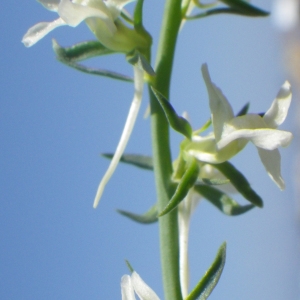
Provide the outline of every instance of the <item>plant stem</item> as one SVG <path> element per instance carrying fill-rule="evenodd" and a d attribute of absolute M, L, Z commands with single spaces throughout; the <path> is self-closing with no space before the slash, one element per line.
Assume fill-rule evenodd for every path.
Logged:
<path fill-rule="evenodd" d="M 169 201 L 174 191 L 171 180 L 172 170 L 172 163 L 169 140 L 169 127 L 164 114 L 151 90 L 149 88 L 151 108 L 151 118 L 153 157 L 159 211 L 163 210 Z M 156 63 L 156 76 L 151 84 L 167 98 L 169 98 L 170 83 L 174 56 L 177 37 L 181 21 L 181 0 L 166 0 L 164 17 L 161 32 Z M 161 261 L 163 278 L 164 292 L 166 300 L 182 300 L 180 285 L 179 270 L 179 254 L 178 231 L 177 211 L 176 209 L 159 219 Z"/>

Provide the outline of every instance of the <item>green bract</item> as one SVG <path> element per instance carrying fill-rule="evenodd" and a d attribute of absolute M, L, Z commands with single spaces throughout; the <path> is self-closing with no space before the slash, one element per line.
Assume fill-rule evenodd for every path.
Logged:
<path fill-rule="evenodd" d="M 226 161 L 234 156 L 245 147 L 250 140 L 257 148 L 261 160 L 265 167 L 267 172 L 274 182 L 283 190 L 285 187 L 280 170 L 280 155 L 277 148 L 281 146 L 285 147 L 289 145 L 292 139 L 292 133 L 276 129 L 286 118 L 292 97 L 290 84 L 286 81 L 281 88 L 276 98 L 267 112 L 261 117 L 260 115 L 250 114 L 234 117 L 232 108 L 228 101 L 221 91 L 211 80 L 206 64 L 202 66 L 202 72 L 209 96 L 209 101 L 213 128 L 213 132 L 204 137 L 194 134 L 191 141 L 185 140 L 182 144 L 183 155 L 192 156 L 200 161 L 214 164 L 218 164 Z"/>
<path fill-rule="evenodd" d="M 114 51 L 127 53 L 136 48 L 147 48 L 149 45 L 149 41 L 143 36 L 137 33 L 135 29 L 126 27 L 119 18 L 121 12 L 124 6 L 133 0 L 105 0 L 107 1 L 97 0 L 38 0 L 44 7 L 51 11 L 58 12 L 59 18 L 51 22 L 42 22 L 37 24 L 30 28 L 24 36 L 22 41 L 25 46 L 29 47 L 33 45 L 54 29 L 60 26 L 67 25 L 73 27 L 78 26 L 81 22 L 85 21 L 91 30 L 102 44 L 109 49 Z"/>

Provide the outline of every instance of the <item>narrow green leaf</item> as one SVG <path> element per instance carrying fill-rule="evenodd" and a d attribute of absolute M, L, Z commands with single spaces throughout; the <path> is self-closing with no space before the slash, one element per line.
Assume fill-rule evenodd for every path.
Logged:
<path fill-rule="evenodd" d="M 147 60 L 144 55 L 139 52 L 139 51 L 135 49 L 126 55 L 126 58 L 129 63 L 133 65 L 137 65 L 142 69 L 148 74 L 151 76 L 155 76 L 155 73 L 149 62 Z"/>
<path fill-rule="evenodd" d="M 248 111 L 250 106 L 250 105 L 249 101 L 248 104 L 247 102 L 237 114 L 236 117 L 242 116 L 247 114 Z"/>
<path fill-rule="evenodd" d="M 236 216 L 244 213 L 255 207 L 255 206 L 251 204 L 243 206 L 242 206 L 235 201 L 226 194 L 219 190 L 211 186 L 206 185 L 196 184 L 193 188 L 206 199 L 210 202 L 222 212 L 227 215 L 232 216 Z"/>
<path fill-rule="evenodd" d="M 211 9 L 201 13 L 190 16 L 185 16 L 185 19 L 188 20 L 194 20 L 204 18 L 210 16 L 222 14 L 235 14 L 240 15 L 240 13 L 238 10 L 230 8 L 218 8 L 214 9 Z"/>
<path fill-rule="evenodd" d="M 122 210 L 117 210 L 120 214 L 127 217 L 136 222 L 144 224 L 150 224 L 158 221 L 158 214 L 157 205 L 153 205 L 148 211 L 143 214 L 137 214 Z"/>
<path fill-rule="evenodd" d="M 219 8 L 211 9 L 201 13 L 190 16 L 185 16 L 185 19 L 188 20 L 192 20 L 204 18 L 210 16 L 222 14 L 230 14 L 247 16 L 252 17 L 266 16 L 270 14 L 266 12 L 263 12 L 266 14 L 261 14 L 255 15 L 244 12 L 235 8 L 230 8 L 232 7 L 227 8 L 226 6 L 226 8 L 222 7 L 224 8 Z"/>
<path fill-rule="evenodd" d="M 151 88 L 152 90 L 162 108 L 171 127 L 176 131 L 182 134 L 188 138 L 189 139 L 191 139 L 192 133 L 192 128 L 189 122 L 184 118 L 178 115 L 172 106 L 166 98 L 159 92 L 152 87 Z"/>
<path fill-rule="evenodd" d="M 133 82 L 133 79 L 130 77 L 122 74 L 107 70 L 90 68 L 80 64 L 70 61 L 64 60 L 59 57 L 57 57 L 58 60 L 68 66 L 73 68 L 77 70 L 91 75 L 95 75 L 102 76 L 127 82 Z"/>
<path fill-rule="evenodd" d="M 100 69 L 91 68 L 77 63 L 79 61 L 98 56 L 115 53 L 105 47 L 100 43 L 96 41 L 90 41 L 77 44 L 67 48 L 61 47 L 54 39 L 52 40 L 53 48 L 55 52 L 58 60 L 68 66 L 80 71 L 88 74 L 102 76 L 124 81 L 129 82 L 133 82 L 132 78 L 128 76 L 111 71 Z"/>
<path fill-rule="evenodd" d="M 224 242 L 219 249 L 215 259 L 213 263 L 200 281 L 192 291 L 185 299 L 186 300 L 206 300 L 210 295 L 213 290 L 217 284 L 219 280 L 223 270 L 225 264 L 226 254 L 226 242 Z"/>
<path fill-rule="evenodd" d="M 197 179 L 199 174 L 199 169 L 200 171 L 197 161 L 194 159 L 192 159 L 186 171 L 181 179 L 178 184 L 176 190 L 174 194 L 170 200 L 167 205 L 159 215 L 159 217 L 160 217 L 168 213 L 178 206 L 180 202 L 184 199 L 190 189 L 195 183 Z"/>
<path fill-rule="evenodd" d="M 121 156 L 120 162 L 121 162 L 133 165 L 140 168 L 149 170 L 153 170 L 153 164 L 152 157 L 148 156 L 139 155 L 133 154 L 125 154 Z M 101 155 L 105 157 L 105 158 L 112 159 L 114 154 L 110 153 L 105 153 Z"/>
<path fill-rule="evenodd" d="M 242 14 L 248 16 L 257 17 L 268 16 L 269 14 L 269 13 L 259 8 L 258 8 L 243 0 L 219 0 L 222 2 L 226 4 L 232 8 L 237 10 Z"/>
<path fill-rule="evenodd" d="M 215 168 L 219 170 L 225 177 L 229 179 L 231 183 L 244 197 L 246 199 L 253 204 L 259 207 L 263 207 L 263 202 L 261 198 L 251 187 L 249 183 L 242 173 L 237 170 L 229 161 L 219 164 L 212 164 Z"/>
<path fill-rule="evenodd" d="M 52 45 L 53 49 L 57 56 L 59 60 L 76 62 L 80 61 L 94 57 L 99 56 L 115 53 L 115 52 L 107 48 L 99 42 L 97 41 L 87 41 L 76 44 L 70 47 L 66 47 L 66 48 L 60 46 L 54 38 L 52 41 Z"/>

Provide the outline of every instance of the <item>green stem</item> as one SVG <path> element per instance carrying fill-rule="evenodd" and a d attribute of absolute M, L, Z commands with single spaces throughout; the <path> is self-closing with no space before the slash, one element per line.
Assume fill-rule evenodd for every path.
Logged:
<path fill-rule="evenodd" d="M 169 201 L 174 192 L 171 181 L 172 169 L 172 163 L 169 140 L 169 127 L 164 114 L 151 90 L 149 88 L 151 108 L 151 119 L 153 154 L 154 167 L 159 211 L 163 210 Z M 156 64 L 156 76 L 154 80 L 151 84 L 167 98 L 169 98 L 170 83 L 175 49 L 177 37 L 181 21 L 181 0 L 166 0 L 165 10 L 161 32 Z M 177 209 L 159 219 L 160 235 L 160 246 L 164 291 L 166 300 L 182 300 L 179 275 L 179 251 L 178 234 Z"/>

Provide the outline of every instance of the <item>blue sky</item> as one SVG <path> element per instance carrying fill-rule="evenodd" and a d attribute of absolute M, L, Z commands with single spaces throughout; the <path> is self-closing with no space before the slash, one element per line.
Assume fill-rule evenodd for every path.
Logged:
<path fill-rule="evenodd" d="M 123 127 L 132 97 L 133 89 L 131 84 L 88 75 L 73 70 L 57 62 L 51 47 L 51 39 L 55 38 L 63 46 L 94 38 L 83 23 L 78 28 L 60 27 L 30 49 L 25 48 L 20 41 L 27 29 L 37 22 L 53 20 L 57 16 L 33 1 L 6 1 L 2 4 L 1 33 L 2 44 L 0 60 L 1 64 L 0 139 L 0 187 L 2 202 L 0 213 L 0 299 L 120 299 L 120 278 L 128 271 L 123 259 L 128 259 L 145 281 L 162 297 L 157 224 L 145 226 L 138 225 L 117 214 L 115 210 L 119 208 L 142 213 L 155 202 L 153 173 L 120 164 L 108 186 L 97 209 L 92 208 L 93 199 L 99 182 L 108 165 L 108 161 L 100 157 L 100 153 L 114 151 Z M 295 193 L 293 185 L 296 144 L 295 140 L 289 148 L 281 149 L 283 174 L 287 188 L 282 193 L 269 178 L 260 162 L 255 147 L 250 145 L 232 161 L 246 176 L 265 202 L 265 209 L 256 209 L 240 217 L 226 217 L 205 201 L 201 202 L 193 217 L 190 239 L 191 287 L 195 284 L 209 266 L 218 248 L 225 239 L 228 243 L 227 262 L 219 284 L 209 299 L 268 299 L 299 299 L 299 224 L 297 218 Z M 283 82 L 290 77 L 283 69 L 281 40 L 268 18 L 255 19 L 226 15 L 187 23 L 179 37 L 172 82 L 171 101 L 178 112 L 188 111 L 194 128 L 201 126 L 209 117 L 207 93 L 200 72 L 201 63 L 208 63 L 212 79 L 224 92 L 236 112 L 247 102 L 251 102 L 250 112 L 261 112 L 267 110 Z M 142 118 L 148 104 L 148 97 L 145 93 L 140 114 L 126 152 L 151 155 L 150 121 Z M 153 36 L 156 48 L 163 6 L 160 0 L 145 0 L 145 26 Z M 131 75 L 132 71 L 121 54 L 92 60 L 88 64 L 96 67 L 109 69 Z M 296 101 L 294 101 L 287 121 L 283 124 L 282 129 L 293 131 L 296 127 L 295 122 Z M 172 152 L 175 160 L 181 139 L 180 135 L 172 133 Z M 271 1 L 252 1 L 268 11 L 271 6 Z M 237 195 L 236 200 L 244 201 Z"/>

